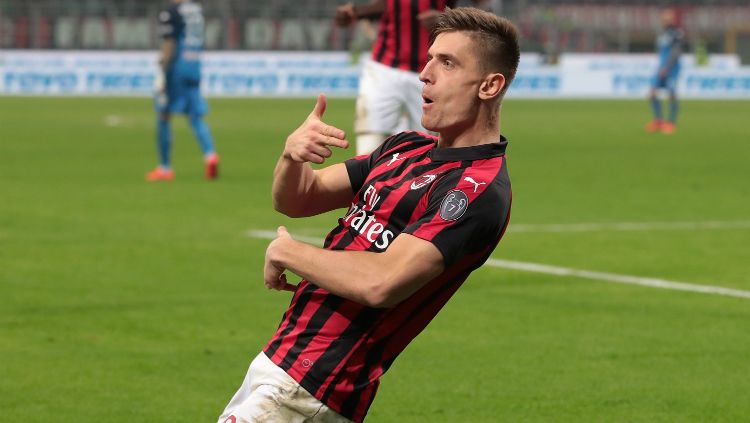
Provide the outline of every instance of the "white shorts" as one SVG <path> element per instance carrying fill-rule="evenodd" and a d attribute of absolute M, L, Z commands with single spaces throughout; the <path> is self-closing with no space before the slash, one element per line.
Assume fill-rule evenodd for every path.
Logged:
<path fill-rule="evenodd" d="M 368 59 L 363 66 L 356 106 L 355 132 L 358 134 L 375 133 L 390 135 L 406 130 L 426 131 L 421 125 L 422 107 L 422 89 L 424 84 L 420 81 L 418 73 L 390 67 Z"/>
<path fill-rule="evenodd" d="M 332 410 L 310 394 L 285 372 L 271 361 L 262 351 L 252 362 L 242 384 L 219 418 L 217 423 L 300 423 L 304 422 L 317 423 L 350 423 L 352 422 Z"/>

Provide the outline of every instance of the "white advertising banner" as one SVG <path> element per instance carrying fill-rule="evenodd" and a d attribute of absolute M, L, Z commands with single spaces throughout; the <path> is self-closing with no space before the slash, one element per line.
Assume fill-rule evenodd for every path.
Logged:
<path fill-rule="evenodd" d="M 152 96 L 157 52 L 77 51 L 36 51 L 0 50 L 0 95 Z M 203 75 L 202 90 L 208 96 L 237 97 L 310 97 L 322 92 L 335 97 L 355 97 L 359 83 L 360 65 L 353 62 L 348 52 L 208 52 L 203 55 Z M 641 54 L 563 54 L 556 65 L 545 64 L 542 55 L 524 54 L 515 80 L 508 94 L 510 98 L 643 98 L 648 92 L 656 67 L 655 55 Z M 686 55 L 681 59 L 682 69 L 678 82 L 678 92 L 684 98 L 727 98 L 750 99 L 750 67 L 741 65 L 736 55 L 712 55 L 705 66 L 696 66 L 693 56 Z"/>
<path fill-rule="evenodd" d="M 11 95 L 128 95 L 143 96 L 152 94 L 156 71 L 157 52 L 29 51 L 0 51 L 0 94 Z M 324 92 L 334 96 L 354 96 L 357 92 L 360 69 L 359 64 L 353 64 L 347 52 L 324 53 L 248 52 L 239 53 L 208 52 L 203 55 L 203 72 L 202 91 L 209 96 L 309 96 Z"/>

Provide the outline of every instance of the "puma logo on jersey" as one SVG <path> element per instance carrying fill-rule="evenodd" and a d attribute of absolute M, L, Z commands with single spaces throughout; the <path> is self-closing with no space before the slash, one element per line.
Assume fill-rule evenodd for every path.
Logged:
<path fill-rule="evenodd" d="M 468 176 L 464 178 L 464 181 L 470 182 L 470 183 L 474 184 L 474 192 L 475 194 L 480 185 L 486 184 L 486 182 L 477 182 L 472 178 Z"/>
<path fill-rule="evenodd" d="M 404 160 L 406 158 L 400 158 L 398 157 L 400 153 L 399 154 L 398 152 L 393 154 L 391 159 L 388 163 L 387 165 L 388 167 L 395 162 L 400 160 Z"/>

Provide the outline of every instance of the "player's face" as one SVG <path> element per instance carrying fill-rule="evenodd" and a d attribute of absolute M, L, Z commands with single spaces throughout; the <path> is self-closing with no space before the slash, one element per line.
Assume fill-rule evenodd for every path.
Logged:
<path fill-rule="evenodd" d="M 473 125 L 478 113 L 480 102 L 478 92 L 485 75 L 482 73 L 472 40 L 467 34 L 460 32 L 450 32 L 438 35 L 428 52 L 428 61 L 420 76 L 420 80 L 425 84 L 422 91 L 424 102 L 421 123 L 426 129 L 446 135 L 458 135 Z"/>
<path fill-rule="evenodd" d="M 674 11 L 670 9 L 668 9 L 663 11 L 661 16 L 662 20 L 662 25 L 665 27 L 670 27 L 674 25 L 676 21 L 676 16 Z"/>

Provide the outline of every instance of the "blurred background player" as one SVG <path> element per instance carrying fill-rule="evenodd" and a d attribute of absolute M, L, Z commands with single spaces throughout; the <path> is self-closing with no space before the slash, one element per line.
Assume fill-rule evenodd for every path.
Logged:
<path fill-rule="evenodd" d="M 679 108 L 676 91 L 676 86 L 680 68 L 680 58 L 682 51 L 683 32 L 678 25 L 677 15 L 675 9 L 665 9 L 662 13 L 661 18 L 663 30 L 657 39 L 658 69 L 652 81 L 649 97 L 653 113 L 653 120 L 645 127 L 648 132 L 660 132 L 670 134 L 674 132 L 678 109 Z M 669 97 L 669 114 L 667 120 L 663 119 L 661 102 L 658 96 L 658 90 L 666 90 Z"/>
<path fill-rule="evenodd" d="M 174 172 L 171 166 L 171 155 L 172 135 L 170 121 L 171 113 L 181 113 L 187 115 L 190 125 L 202 151 L 205 163 L 205 176 L 209 179 L 217 179 L 219 158 L 215 151 L 214 144 L 209 128 L 203 119 L 208 110 L 207 104 L 200 94 L 201 67 L 200 58 L 204 40 L 204 20 L 201 5 L 187 0 L 172 0 L 169 9 L 160 12 L 158 18 L 162 40 L 159 63 L 160 71 L 157 77 L 157 84 L 156 110 L 158 114 L 157 133 L 157 143 L 159 158 L 159 166 L 145 176 L 148 181 L 170 180 L 174 178 Z"/>
<path fill-rule="evenodd" d="M 425 65 L 430 33 L 439 13 L 447 7 L 455 7 L 456 0 L 377 0 L 364 4 L 347 3 L 338 7 L 335 14 L 337 25 L 348 26 L 360 19 L 380 18 L 378 34 L 372 48 L 371 59 L 364 62 L 356 105 L 355 130 L 357 155 L 370 153 L 382 143 L 386 137 L 405 129 L 425 131 L 420 121 L 422 112 L 421 108 L 423 101 L 421 94 L 423 84 L 419 80 L 419 73 Z M 477 6 L 484 1 L 473 1 Z"/>

